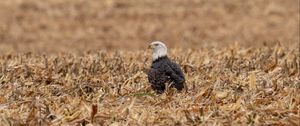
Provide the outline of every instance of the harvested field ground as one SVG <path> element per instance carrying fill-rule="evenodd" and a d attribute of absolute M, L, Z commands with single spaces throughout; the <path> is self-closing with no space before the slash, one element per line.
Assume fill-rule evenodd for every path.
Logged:
<path fill-rule="evenodd" d="M 199 1 L 193 0 L 186 2 L 179 0 L 170 0 L 160 3 L 150 0 L 140 1 L 110 0 L 96 1 L 74 0 L 53 0 L 49 1 L 27 0 L 2 0 L 0 6 L 0 126 L 13 125 L 134 125 L 260 125 L 300 125 L 300 75 L 299 24 L 299 0 L 253 0 L 249 1 L 233 0 L 229 2 L 213 0 L 209 1 Z M 145 72 L 151 65 L 151 50 L 145 51 L 146 46 L 153 40 L 161 40 L 166 42 L 169 48 L 169 57 L 180 64 L 185 74 L 187 87 L 186 91 L 178 92 L 170 88 L 162 95 L 155 94 L 150 87 Z"/>
<path fill-rule="evenodd" d="M 13 124 L 28 124 L 33 125 L 37 124 L 50 125 L 67 124 L 71 125 L 83 123 L 127 125 L 174 125 L 215 124 L 221 125 L 240 124 L 269 124 L 292 125 L 299 124 L 299 109 L 300 105 L 299 54 L 298 50 L 285 49 L 277 45 L 275 48 L 264 47 L 257 49 L 243 49 L 235 47 L 219 50 L 210 49 L 192 50 L 172 50 L 171 55 L 182 67 L 185 73 L 189 92 L 178 92 L 171 90 L 162 95 L 156 95 L 150 88 L 144 72 L 149 66 L 149 55 L 143 51 L 133 52 L 91 52 L 80 55 L 62 55 L 50 57 L 29 54 L 23 55 L 6 55 L 1 57 L 0 61 L 2 70 L 0 81 L 1 85 L 0 100 L 1 122 L 6 125 Z M 93 121 L 91 115 L 94 111 Z"/>

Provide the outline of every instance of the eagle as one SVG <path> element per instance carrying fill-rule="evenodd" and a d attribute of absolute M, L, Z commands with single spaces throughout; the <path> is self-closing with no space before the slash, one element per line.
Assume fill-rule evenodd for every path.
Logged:
<path fill-rule="evenodd" d="M 148 48 L 152 49 L 153 50 L 152 59 L 152 63 L 151 67 L 148 71 L 147 76 L 148 76 L 148 80 L 151 84 L 151 88 L 159 94 L 161 94 L 165 91 L 166 87 L 165 83 L 170 83 L 171 85 L 170 86 L 175 88 L 179 91 L 180 91 L 184 88 L 185 78 L 183 73 L 179 65 L 169 59 L 167 55 L 167 49 L 166 45 L 162 42 L 158 41 L 155 41 L 150 44 Z"/>

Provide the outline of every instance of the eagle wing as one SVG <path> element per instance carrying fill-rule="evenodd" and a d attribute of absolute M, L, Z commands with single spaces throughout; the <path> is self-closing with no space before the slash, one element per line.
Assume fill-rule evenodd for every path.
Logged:
<path fill-rule="evenodd" d="M 179 65 L 175 63 L 170 61 L 166 66 L 165 69 L 166 67 L 166 73 L 174 83 L 175 89 L 176 87 L 179 91 L 180 90 L 184 88 L 184 84 L 185 80 L 183 73 Z"/>
<path fill-rule="evenodd" d="M 179 65 L 171 61 L 170 60 L 169 65 L 171 68 L 176 74 L 177 75 L 181 78 L 184 79 L 184 75 Z"/>

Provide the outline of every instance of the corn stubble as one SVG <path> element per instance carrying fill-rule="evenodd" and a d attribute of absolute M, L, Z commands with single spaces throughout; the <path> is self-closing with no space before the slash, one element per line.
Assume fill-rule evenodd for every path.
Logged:
<path fill-rule="evenodd" d="M 213 124 L 224 125 L 240 124 L 245 125 L 275 124 L 280 125 L 299 125 L 300 89 L 299 53 L 297 49 L 287 49 L 278 45 L 274 47 L 251 48 L 245 49 L 235 46 L 219 50 L 211 49 L 190 50 L 176 49 L 170 50 L 170 56 L 180 64 L 186 75 L 187 92 L 183 91 L 179 93 L 172 89 L 168 89 L 166 93 L 158 95 L 151 90 L 145 72 L 150 65 L 150 54 L 142 51 L 132 52 L 88 52 L 81 54 L 63 54 L 54 56 L 38 55 L 29 53 L 21 55 L 3 55 L 0 59 L 0 119 L 1 125 L 111 125 L 115 126 L 122 125 L 191 125 L 200 124 L 209 125 Z"/>

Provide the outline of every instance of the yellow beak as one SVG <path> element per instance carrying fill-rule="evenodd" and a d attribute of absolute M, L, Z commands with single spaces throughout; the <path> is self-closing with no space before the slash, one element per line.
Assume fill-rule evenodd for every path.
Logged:
<path fill-rule="evenodd" d="M 148 45 L 148 49 L 152 49 L 154 47 L 151 45 L 152 44 Z"/>

